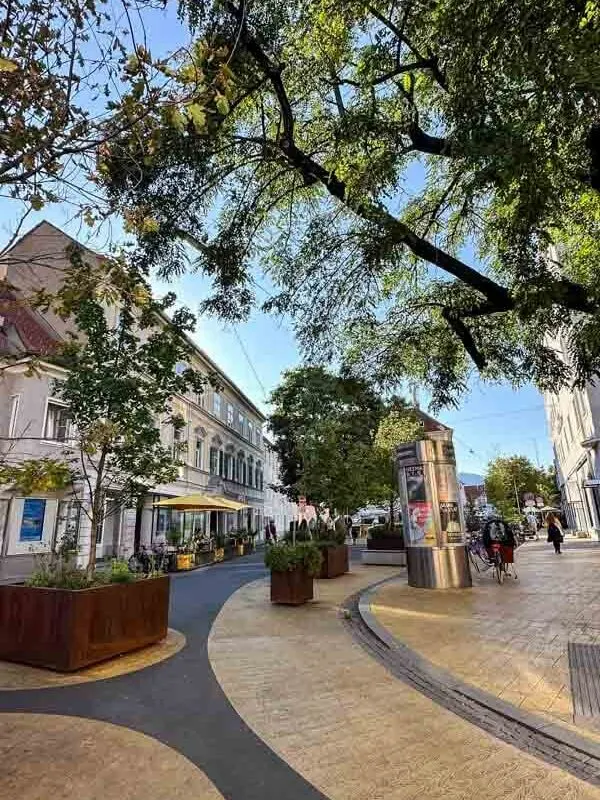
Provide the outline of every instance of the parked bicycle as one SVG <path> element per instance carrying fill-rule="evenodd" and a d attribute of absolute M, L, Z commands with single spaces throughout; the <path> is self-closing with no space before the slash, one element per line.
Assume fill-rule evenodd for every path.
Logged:
<path fill-rule="evenodd" d="M 479 574 L 493 568 L 495 577 L 499 584 L 503 584 L 505 577 L 518 578 L 514 562 L 514 551 L 518 545 L 510 525 L 503 520 L 497 519 L 488 521 L 480 535 L 472 537 L 468 545 L 468 552 L 470 563 Z"/>

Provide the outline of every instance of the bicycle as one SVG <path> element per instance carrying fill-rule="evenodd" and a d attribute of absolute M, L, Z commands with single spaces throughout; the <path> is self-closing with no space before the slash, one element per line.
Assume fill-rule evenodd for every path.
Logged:
<path fill-rule="evenodd" d="M 510 576 L 516 579 L 518 578 L 512 558 L 513 548 L 498 542 L 492 542 L 488 550 L 485 545 L 481 536 L 470 539 L 468 546 L 468 554 L 471 565 L 475 568 L 478 573 L 484 572 L 493 569 L 496 580 L 501 585 L 503 584 L 505 577 Z"/>

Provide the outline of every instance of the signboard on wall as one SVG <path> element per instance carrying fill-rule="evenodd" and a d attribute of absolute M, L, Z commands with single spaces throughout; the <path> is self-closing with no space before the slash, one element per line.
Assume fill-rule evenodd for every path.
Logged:
<path fill-rule="evenodd" d="M 24 501 L 22 518 L 20 532 L 20 541 L 34 542 L 35 541 L 41 541 L 42 537 L 46 504 L 46 500 L 42 499 L 26 498 Z"/>

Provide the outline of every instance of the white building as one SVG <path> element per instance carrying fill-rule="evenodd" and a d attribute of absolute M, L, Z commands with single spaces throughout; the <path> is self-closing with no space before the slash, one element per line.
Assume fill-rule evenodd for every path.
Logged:
<path fill-rule="evenodd" d="M 225 533 L 233 527 L 261 531 L 263 524 L 265 458 L 262 431 L 265 416 L 194 342 L 191 366 L 204 374 L 216 373 L 222 388 L 220 392 L 207 387 L 202 395 L 173 397 L 173 408 L 185 419 L 185 428 L 177 435 L 170 425 L 160 429 L 165 444 L 185 443 L 178 480 L 168 485 L 156 486 L 136 508 L 120 508 L 106 518 L 103 528 L 96 532 L 99 556 L 126 555 L 163 537 L 169 527 L 179 527 L 188 535 L 199 529 Z M 69 436 L 69 411 L 53 394 L 54 384 L 66 374 L 62 368 L 42 359 L 66 334 L 69 325 L 50 312 L 42 314 L 14 301 L 20 291 L 44 287 L 53 291 L 66 263 L 65 249 L 74 240 L 45 221 L 23 237 L 0 263 L 0 277 L 16 290 L 0 294 L 0 353 L 24 354 L 18 362 L 6 364 L 0 372 L 0 455 L 13 462 L 45 456 L 57 458 L 64 452 Z M 80 549 L 85 553 L 90 534 L 89 520 L 71 496 L 43 495 L 24 497 L 0 486 L 0 575 L 9 558 L 24 563 L 33 553 L 47 550 L 68 528 L 77 532 Z M 154 503 L 163 498 L 208 491 L 247 503 L 249 508 L 237 514 L 220 512 L 181 514 L 174 510 L 154 508 Z M 28 365 L 31 352 L 43 357 L 33 374 Z"/>
<path fill-rule="evenodd" d="M 600 386 L 588 384 L 582 389 L 564 389 L 555 394 L 545 393 L 544 400 L 550 436 L 553 443 L 555 463 L 563 508 L 570 529 L 586 533 L 595 538 L 600 538 L 600 456 L 598 448 L 600 444 Z M 563 342 L 558 340 L 553 343 L 566 359 L 567 349 Z"/>
<path fill-rule="evenodd" d="M 278 484 L 280 479 L 279 472 L 279 460 L 269 440 L 264 437 L 264 461 L 265 467 L 264 476 L 264 520 L 274 520 L 278 537 L 289 531 L 291 522 L 298 520 L 298 506 L 284 495 L 274 490 L 272 486 Z"/>

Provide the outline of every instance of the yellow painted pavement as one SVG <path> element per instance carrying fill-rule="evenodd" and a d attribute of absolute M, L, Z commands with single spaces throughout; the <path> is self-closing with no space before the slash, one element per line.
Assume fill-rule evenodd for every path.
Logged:
<path fill-rule="evenodd" d="M 489 800 L 567 800 L 600 799 L 599 790 L 500 741 L 439 706 L 395 678 L 351 639 L 340 620 L 339 605 L 346 597 L 373 582 L 398 573 L 395 569 L 354 566 L 352 574 L 333 580 L 316 582 L 316 602 L 295 608 L 271 605 L 268 600 L 268 581 L 258 581 L 241 588 L 227 602 L 215 622 L 209 640 L 209 654 L 213 670 L 230 701 L 249 726 L 288 763 L 332 800 L 463 800 L 478 798 Z"/>

